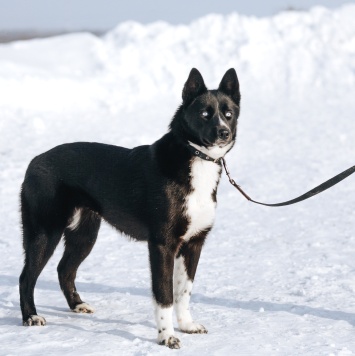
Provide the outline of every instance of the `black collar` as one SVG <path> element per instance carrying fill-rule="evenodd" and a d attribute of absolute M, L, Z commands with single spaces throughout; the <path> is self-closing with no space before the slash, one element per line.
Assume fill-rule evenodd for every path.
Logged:
<path fill-rule="evenodd" d="M 207 161 L 211 161 L 215 163 L 218 163 L 221 159 L 222 157 L 215 159 L 203 153 L 199 150 L 194 147 L 190 144 L 187 144 L 187 147 L 191 153 L 195 156 L 205 160 Z"/>

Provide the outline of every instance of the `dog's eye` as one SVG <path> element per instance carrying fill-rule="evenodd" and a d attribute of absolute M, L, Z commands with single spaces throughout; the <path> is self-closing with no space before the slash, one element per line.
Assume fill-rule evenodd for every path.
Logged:
<path fill-rule="evenodd" d="M 202 111 L 201 114 L 201 115 L 203 118 L 207 118 L 209 115 L 210 114 L 206 111 Z"/>
<path fill-rule="evenodd" d="M 226 111 L 225 114 L 225 116 L 227 119 L 231 119 L 232 117 L 232 112 L 230 111 Z"/>

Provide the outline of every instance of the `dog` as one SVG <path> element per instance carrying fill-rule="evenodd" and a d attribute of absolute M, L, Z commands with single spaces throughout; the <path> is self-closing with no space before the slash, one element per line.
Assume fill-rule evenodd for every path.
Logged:
<path fill-rule="evenodd" d="M 168 133 L 151 145 L 139 146 L 131 149 L 98 143 L 80 142 L 60 145 L 34 158 L 30 163 L 26 172 L 20 195 L 23 233 L 24 265 L 19 281 L 20 302 L 24 326 L 46 325 L 45 319 L 37 314 L 34 299 L 34 290 L 37 279 L 62 237 L 65 243 L 65 249 L 57 270 L 60 286 L 71 310 L 78 313 L 91 313 L 95 310 L 82 300 L 75 286 L 76 270 L 91 251 L 95 243 L 102 219 L 124 234 L 137 241 L 147 241 L 151 271 L 152 290 L 158 335 L 158 343 L 173 348 L 180 348 L 180 341 L 174 334 L 172 315 L 174 307 L 180 331 L 188 333 L 207 333 L 207 328 L 193 321 L 189 308 L 189 304 L 194 278 L 203 244 L 214 222 L 217 189 L 222 169 L 220 158 L 232 149 L 236 139 L 237 121 L 240 111 L 240 90 L 236 71 L 232 68 L 225 73 L 217 90 L 208 90 L 199 71 L 193 67 L 183 88 L 182 101 L 171 121 Z"/>

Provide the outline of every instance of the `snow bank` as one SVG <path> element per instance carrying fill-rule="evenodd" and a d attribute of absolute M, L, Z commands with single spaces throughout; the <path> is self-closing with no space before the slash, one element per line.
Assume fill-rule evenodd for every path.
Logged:
<path fill-rule="evenodd" d="M 231 14 L 227 16 L 209 15 L 183 27 L 157 22 L 146 26 L 132 22 L 121 24 L 101 38 L 85 33 L 72 34 L 53 38 L 0 45 L 0 248 L 3 258 L 0 268 L 0 354 L 17 354 L 25 349 L 28 355 L 41 353 L 62 354 L 164 354 L 169 351 L 154 344 L 155 334 L 150 297 L 148 258 L 145 244 L 130 243 L 104 225 L 94 251 L 79 271 L 78 286 L 85 299 L 96 307 L 97 313 L 92 316 L 77 316 L 69 313 L 57 282 L 55 270 L 62 250 L 61 246 L 41 275 L 35 295 L 40 313 L 48 319 L 47 328 L 21 328 L 17 284 L 22 262 L 18 208 L 18 194 L 26 167 L 32 157 L 60 143 L 89 140 L 129 146 L 152 142 L 165 133 L 169 121 L 181 99 L 181 90 L 191 67 L 197 67 L 202 73 L 208 86 L 215 89 L 227 68 L 235 66 L 240 79 L 242 94 L 242 114 L 240 119 L 238 145 L 226 158 L 232 174 L 248 193 L 257 199 L 274 202 L 292 198 L 355 163 L 355 100 L 355 5 L 348 5 L 332 11 L 317 7 L 308 12 L 287 12 L 268 18 L 255 18 Z M 347 355 L 354 351 L 355 299 L 354 177 L 351 177 L 330 191 L 293 207 L 274 209 L 253 206 L 247 202 L 223 179 L 218 195 L 219 205 L 216 224 L 206 245 L 199 268 L 192 307 L 195 317 L 209 328 L 209 335 L 179 335 L 184 345 L 183 354 L 209 353 L 220 354 L 232 353 L 265 355 L 316 354 Z"/>
<path fill-rule="evenodd" d="M 241 16 L 236 13 L 227 16 L 209 15 L 188 25 L 174 26 L 164 23 L 154 23 L 146 26 L 135 22 L 126 22 L 109 32 L 101 39 L 86 33 L 67 35 L 49 39 L 21 42 L 1 46 L 0 51 L 2 87 L 1 95 L 6 103 L 11 102 L 15 92 L 28 94 L 30 85 L 35 81 L 36 89 L 26 101 L 12 103 L 18 106 L 43 108 L 42 94 L 47 97 L 61 95 L 64 103 L 74 96 L 79 98 L 78 105 L 82 104 L 82 95 L 95 100 L 102 90 L 117 95 L 140 95 L 142 100 L 149 101 L 158 94 L 179 95 L 182 84 L 190 68 L 196 66 L 202 71 L 208 83 L 216 83 L 228 67 L 236 67 L 245 91 L 262 96 L 266 92 L 286 93 L 301 99 L 309 96 L 304 89 L 310 87 L 319 92 L 325 91 L 331 97 L 340 95 L 336 82 L 341 79 L 341 86 L 350 89 L 354 84 L 354 56 L 355 48 L 354 29 L 355 5 L 348 5 L 334 11 L 319 7 L 314 8 L 309 12 L 285 12 L 271 18 L 257 18 Z M 77 86 L 78 80 L 86 89 L 83 94 Z M 50 85 L 60 78 L 61 82 L 55 88 Z"/>

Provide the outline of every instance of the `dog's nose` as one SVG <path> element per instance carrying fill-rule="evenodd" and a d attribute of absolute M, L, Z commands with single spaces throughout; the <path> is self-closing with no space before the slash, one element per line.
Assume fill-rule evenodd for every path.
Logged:
<path fill-rule="evenodd" d="M 223 140 L 227 140 L 228 139 L 230 134 L 229 130 L 228 130 L 224 128 L 219 130 L 218 131 L 218 138 Z"/>

